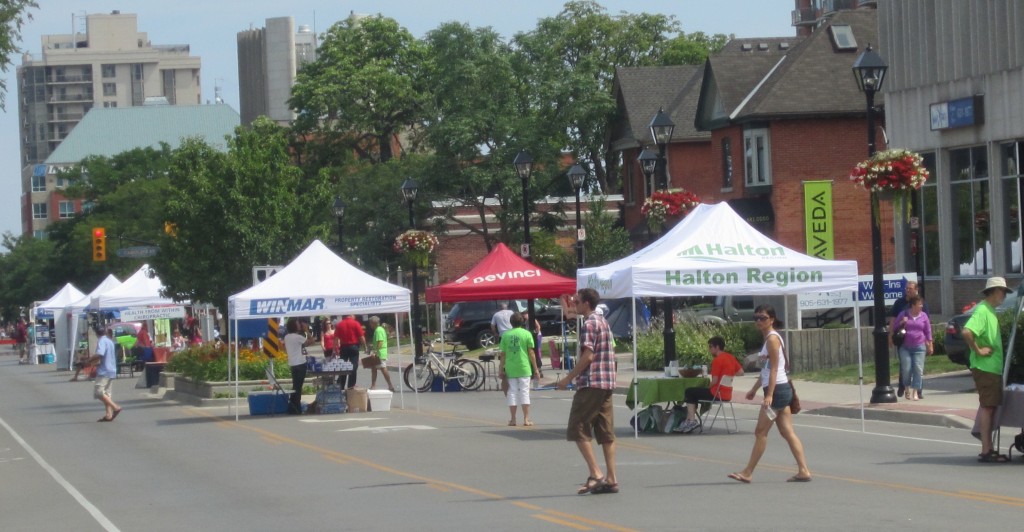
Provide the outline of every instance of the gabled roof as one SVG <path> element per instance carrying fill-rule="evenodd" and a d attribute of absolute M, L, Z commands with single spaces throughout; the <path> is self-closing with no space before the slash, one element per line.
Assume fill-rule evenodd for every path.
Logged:
<path fill-rule="evenodd" d="M 705 63 L 705 71 L 696 124 L 698 128 L 708 130 L 730 123 L 783 118 L 814 116 L 856 115 L 865 113 L 865 100 L 854 79 L 851 68 L 859 53 L 870 43 L 877 46 L 877 13 L 875 9 L 864 8 L 855 10 L 839 11 L 807 37 L 799 39 L 747 39 L 731 42 L 723 52 L 712 57 Z M 829 27 L 833 25 L 850 25 L 858 46 L 857 50 L 836 50 Z M 743 43 L 754 43 L 751 51 L 741 51 Z M 768 43 L 767 50 L 759 50 L 759 43 Z M 784 42 L 790 43 L 787 49 L 778 45 Z"/>
<path fill-rule="evenodd" d="M 179 146 L 183 138 L 200 137 L 218 150 L 227 151 L 227 146 L 224 137 L 233 135 L 236 127 L 240 125 L 239 113 L 226 104 L 210 105 L 151 105 L 120 108 L 92 108 L 50 156 L 45 160 L 46 164 L 58 164 L 77 163 L 89 156 L 104 156 L 109 157 L 137 148 L 153 147 L 158 148 L 161 142 L 167 143 L 172 149 Z"/>
<path fill-rule="evenodd" d="M 673 66 L 617 67 L 614 92 L 622 115 L 612 132 L 613 137 L 612 148 L 618 150 L 653 144 L 648 124 L 660 108 L 664 108 L 675 125 L 672 142 L 679 142 L 710 139 L 710 134 L 693 128 L 693 116 L 696 111 L 703 70 L 700 66 L 690 65 Z"/>

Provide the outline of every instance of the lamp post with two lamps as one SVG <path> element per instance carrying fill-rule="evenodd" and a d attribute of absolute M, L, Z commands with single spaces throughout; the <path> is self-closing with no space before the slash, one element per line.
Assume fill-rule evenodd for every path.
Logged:
<path fill-rule="evenodd" d="M 332 206 L 333 212 L 337 220 L 338 236 L 338 254 L 342 256 L 344 252 L 343 237 L 343 222 L 346 205 L 339 196 L 336 196 Z"/>
<path fill-rule="evenodd" d="M 669 186 L 666 151 L 674 130 L 674 124 L 664 109 L 660 108 L 658 112 L 649 124 L 651 135 L 658 147 L 658 152 L 656 156 L 648 150 L 643 150 L 639 157 L 640 164 L 649 181 L 651 175 L 656 173 L 658 190 L 667 190 Z M 676 360 L 676 349 L 672 301 L 671 297 L 664 297 L 663 301 L 664 327 L 663 333 L 664 353 L 664 366 L 669 366 L 671 361 Z"/>
<path fill-rule="evenodd" d="M 571 184 L 575 191 L 576 223 L 576 247 L 577 267 L 582 268 L 585 263 L 585 256 L 584 243 L 586 236 L 584 231 L 581 226 L 581 211 L 580 202 L 581 190 L 586 178 L 586 173 L 579 164 L 575 164 L 569 170 L 567 174 Z"/>
<path fill-rule="evenodd" d="M 521 251 L 522 258 L 530 261 L 531 253 L 530 246 L 531 242 L 530 237 L 530 226 L 528 185 L 532 172 L 533 160 L 531 155 L 524 148 L 516 156 L 513 161 L 513 165 L 522 183 L 522 198 L 524 233 L 524 242 Z M 536 319 L 535 306 L 535 300 L 531 298 L 527 302 L 527 309 L 530 322 Z"/>
<path fill-rule="evenodd" d="M 896 403 L 896 396 L 890 384 L 889 353 L 888 336 L 886 328 L 883 286 L 881 233 L 879 225 L 880 208 L 877 192 L 870 192 L 870 204 L 872 255 L 873 311 L 874 327 L 873 332 L 874 340 L 876 384 L 870 399 L 870 403 Z M 873 50 L 869 44 L 853 64 L 853 71 L 859 87 L 865 93 L 867 106 L 867 124 L 868 156 L 873 156 L 876 151 L 874 96 L 881 88 L 888 67 L 882 58 Z"/>
<path fill-rule="evenodd" d="M 410 313 L 411 322 L 413 330 L 412 338 L 416 360 L 420 360 L 423 355 L 422 336 L 422 332 L 420 328 L 418 308 L 419 298 L 418 275 L 418 268 L 416 261 L 412 261 L 411 268 L 412 301 Z M 410 230 L 415 229 L 415 225 L 413 205 L 418 193 L 418 185 L 411 177 L 407 177 L 400 188 L 408 207 L 409 225 Z"/>

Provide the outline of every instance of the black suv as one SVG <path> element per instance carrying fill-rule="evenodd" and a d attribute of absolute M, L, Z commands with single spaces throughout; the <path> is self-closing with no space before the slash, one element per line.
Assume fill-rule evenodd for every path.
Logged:
<path fill-rule="evenodd" d="M 521 312 L 526 310 L 527 305 L 525 300 L 499 301 L 472 301 L 455 303 L 445 318 L 445 338 L 447 342 L 463 344 L 470 349 L 492 346 L 497 342 L 490 328 L 492 316 L 501 309 L 501 304 L 505 302 L 510 310 Z M 542 333 L 546 335 L 561 335 L 563 326 L 562 313 L 560 305 L 546 303 L 542 300 L 535 300 L 536 319 L 540 322 Z M 574 327 L 576 320 L 570 320 L 564 325 Z"/>

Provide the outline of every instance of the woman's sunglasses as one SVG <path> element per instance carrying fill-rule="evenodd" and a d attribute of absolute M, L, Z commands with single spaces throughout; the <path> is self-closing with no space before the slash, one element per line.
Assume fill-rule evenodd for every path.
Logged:
<path fill-rule="evenodd" d="M 769 316 L 763 315 L 756 315 L 752 318 L 756 321 L 763 321 L 768 320 L 771 318 Z"/>

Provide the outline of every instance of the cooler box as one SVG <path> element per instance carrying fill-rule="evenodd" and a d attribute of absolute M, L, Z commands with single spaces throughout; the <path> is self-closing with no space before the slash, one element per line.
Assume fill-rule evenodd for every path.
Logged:
<path fill-rule="evenodd" d="M 379 412 L 390 411 L 393 393 L 387 390 L 368 390 L 367 393 L 371 412 Z"/>
<path fill-rule="evenodd" d="M 40 364 L 53 364 L 55 361 L 55 354 L 41 354 L 43 355 L 38 355 Z"/>
<path fill-rule="evenodd" d="M 259 415 L 282 414 L 287 412 L 288 406 L 288 398 L 286 395 L 277 393 L 249 393 L 248 400 L 250 415 Z"/>
<path fill-rule="evenodd" d="M 446 381 L 442 376 L 435 376 L 431 386 L 431 391 L 438 392 L 457 392 L 462 390 L 461 385 L 457 380 Z"/>
<path fill-rule="evenodd" d="M 350 388 L 346 390 L 346 400 L 349 413 L 360 412 L 368 412 L 368 399 L 367 390 L 362 388 Z"/>

